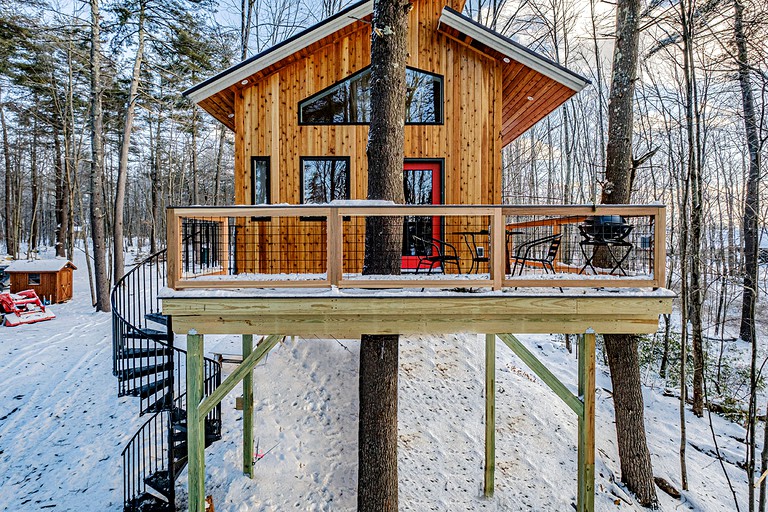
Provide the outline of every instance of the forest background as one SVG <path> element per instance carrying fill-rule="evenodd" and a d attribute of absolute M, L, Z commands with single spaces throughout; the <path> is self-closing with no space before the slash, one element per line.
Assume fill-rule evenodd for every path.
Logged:
<path fill-rule="evenodd" d="M 179 94 L 183 90 L 341 10 L 348 4 L 340 0 L 250 0 L 234 1 L 152 0 L 65 2 L 1 0 L 0 5 L 0 175 L 3 191 L 1 238 L 6 252 L 14 257 L 32 257 L 40 247 L 54 246 L 59 255 L 72 259 L 75 251 L 86 251 L 93 303 L 99 311 L 109 309 L 106 289 L 124 273 L 123 252 L 137 245 L 153 251 L 164 245 L 164 208 L 171 205 L 232 203 L 233 194 L 233 135 Z M 756 421 L 765 360 L 765 301 L 746 309 L 745 304 L 768 289 L 768 272 L 757 273 L 762 247 L 768 260 L 764 171 L 760 165 L 768 135 L 768 5 L 758 0 L 652 1 L 641 7 L 639 65 L 635 80 L 632 203 L 665 203 L 668 208 L 668 287 L 680 292 L 682 322 L 663 318 L 661 337 L 641 343 L 641 363 L 679 389 L 681 380 L 692 384 L 692 411 L 699 416 L 709 386 L 708 404 L 748 425 L 749 439 L 745 440 L 745 468 L 758 476 L 768 467 L 768 452 L 755 456 Z M 615 14 L 614 3 L 594 0 L 469 0 L 464 13 L 589 78 L 593 84 L 503 150 L 504 203 L 515 204 L 594 203 L 613 185 L 604 175 Z M 752 135 L 746 109 L 745 86 L 752 94 Z M 731 348 L 740 339 L 750 347 L 745 354 Z M 694 361 L 684 359 L 690 342 Z"/>

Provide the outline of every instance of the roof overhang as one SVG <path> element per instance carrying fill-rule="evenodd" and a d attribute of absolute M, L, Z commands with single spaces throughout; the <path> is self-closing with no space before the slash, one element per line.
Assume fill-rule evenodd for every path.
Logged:
<path fill-rule="evenodd" d="M 348 7 L 335 15 L 252 57 L 233 66 L 211 78 L 183 92 L 183 95 L 198 103 L 246 79 L 252 75 L 331 35 L 373 13 L 373 0 L 364 0 Z"/>
<path fill-rule="evenodd" d="M 587 79 L 557 63 L 494 31 L 448 7 L 444 7 L 440 19 L 440 24 L 444 24 L 464 34 L 511 59 L 516 61 L 573 90 L 578 93 L 591 82 Z"/>

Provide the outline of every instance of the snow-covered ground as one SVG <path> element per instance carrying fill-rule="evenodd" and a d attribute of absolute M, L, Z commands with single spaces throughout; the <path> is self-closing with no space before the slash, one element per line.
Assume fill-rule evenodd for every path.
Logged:
<path fill-rule="evenodd" d="M 401 338 L 399 432 L 400 509 L 416 511 L 517 510 L 572 511 L 576 493 L 576 416 L 500 341 L 497 345 L 497 452 L 496 493 L 493 499 L 483 499 L 484 339 L 476 335 L 420 336 Z M 122 500 L 121 449 L 141 423 L 136 398 L 117 398 L 116 382 L 111 373 L 110 315 L 92 313 L 84 261 L 76 261 L 74 301 L 51 307 L 58 317 L 52 321 L 0 330 L 0 510 L 120 511 Z M 359 340 L 286 339 L 255 370 L 255 422 L 260 454 L 253 481 L 240 473 L 242 412 L 234 409 L 236 390 L 223 403 L 224 439 L 206 449 L 206 491 L 213 496 L 217 512 L 275 510 L 354 510 L 356 502 L 357 376 Z M 708 421 L 688 415 L 688 490 L 679 501 L 659 491 L 663 510 L 731 511 L 736 509 L 716 457 Z M 640 510 L 620 487 L 609 375 L 599 362 L 597 399 L 596 510 Z M 658 388 L 645 388 L 647 428 L 655 473 L 679 487 L 679 403 Z M 736 464 L 744 461 L 744 428 L 713 415 L 714 430 L 743 511 L 746 507 L 746 475 Z M 575 391 L 576 361 L 557 336 L 540 335 L 520 339 Z M 237 354 L 240 344 L 238 337 L 207 337 L 206 350 Z M 179 479 L 180 505 L 186 505 L 186 477 Z M 225 365 L 225 375 L 235 366 Z"/>

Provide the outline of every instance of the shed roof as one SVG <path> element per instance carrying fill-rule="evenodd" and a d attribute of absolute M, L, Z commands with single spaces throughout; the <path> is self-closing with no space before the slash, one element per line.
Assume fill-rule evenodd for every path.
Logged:
<path fill-rule="evenodd" d="M 11 273 L 15 272 L 22 273 L 36 273 L 57 272 L 67 267 L 76 270 L 76 266 L 68 260 L 63 258 L 58 258 L 54 259 L 32 260 L 17 260 L 12 262 L 5 270 L 6 273 Z"/>

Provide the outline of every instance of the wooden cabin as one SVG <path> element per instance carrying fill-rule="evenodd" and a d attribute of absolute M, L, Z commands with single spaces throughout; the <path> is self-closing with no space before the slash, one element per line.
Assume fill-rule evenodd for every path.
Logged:
<path fill-rule="evenodd" d="M 335 201 L 365 199 L 367 192 L 368 82 L 369 78 L 372 0 L 353 4 L 332 17 L 184 92 L 184 94 L 235 133 L 235 204 L 323 204 Z M 462 15 L 464 0 L 415 0 L 409 19 L 407 78 L 407 115 L 405 131 L 404 193 L 407 204 L 501 204 L 502 195 L 501 149 L 590 83 L 587 79 Z M 299 220 L 257 218 L 238 225 L 239 271 L 265 273 L 322 272 L 309 255 L 325 244 L 324 230 L 312 217 Z M 404 226 L 403 269 L 415 267 L 415 255 L 428 250 L 414 242 L 413 236 L 440 238 L 466 251 L 458 234 L 468 228 L 459 226 L 452 230 L 433 217 L 413 217 Z M 361 254 L 363 228 L 353 222 L 344 223 L 346 249 Z M 284 251 L 269 250 L 271 237 L 289 242 L 293 258 L 283 258 Z M 344 271 L 360 271 L 361 258 L 346 262 Z M 206 260 L 202 246 L 197 258 Z"/>
<path fill-rule="evenodd" d="M 10 276 L 10 293 L 16 293 L 29 289 L 34 290 L 41 299 L 54 303 L 66 302 L 73 297 L 73 272 L 76 268 L 73 263 L 65 259 L 58 259 L 24 261 L 20 260 L 15 261 L 8 266 L 4 272 Z"/>
<path fill-rule="evenodd" d="M 142 394 L 148 387 L 165 401 L 185 367 L 186 411 L 183 421 L 188 433 L 181 456 L 188 461 L 189 511 L 205 511 L 205 448 L 221 422 L 221 400 L 243 381 L 243 472 L 253 477 L 253 369 L 285 335 L 356 338 L 364 334 L 440 334 L 458 332 L 486 334 L 484 496 L 493 496 L 495 464 L 495 370 L 497 336 L 576 413 L 578 432 L 577 511 L 594 512 L 595 404 L 595 333 L 654 333 L 661 313 L 669 314 L 674 294 L 665 289 L 665 208 L 661 205 L 502 205 L 502 148 L 587 85 L 588 80 L 461 15 L 464 0 L 415 0 L 409 19 L 405 143 L 402 184 L 407 205 L 363 204 L 366 197 L 369 75 L 372 1 L 363 1 L 184 92 L 187 96 L 235 133 L 235 205 L 218 207 L 179 206 L 166 209 L 167 254 L 157 253 L 129 271 L 139 279 L 124 279 L 117 283 L 115 309 L 117 375 L 135 383 L 126 393 Z M 414 271 L 395 276 L 360 273 L 368 217 L 403 218 L 402 269 Z M 579 333 L 577 394 L 557 378 L 509 333 L 551 333 Z M 128 461 L 124 509 L 132 512 L 158 499 L 151 487 L 173 502 L 177 452 L 169 448 L 162 464 Z M 179 376 L 146 384 L 147 371 L 133 354 L 166 354 L 161 348 L 175 339 L 173 333 L 187 336 L 182 365 L 167 361 Z M 205 358 L 205 335 L 242 334 L 243 362 L 223 380 L 215 362 Z M 419 239 L 439 240 L 454 247 L 455 254 L 440 262 L 440 274 L 422 275 L 416 270 L 439 249 L 416 245 Z M 165 315 L 168 337 L 142 331 L 142 321 Z M 135 434 L 126 454 L 146 438 Z M 542 257 L 528 252 L 533 246 L 545 250 Z"/>

